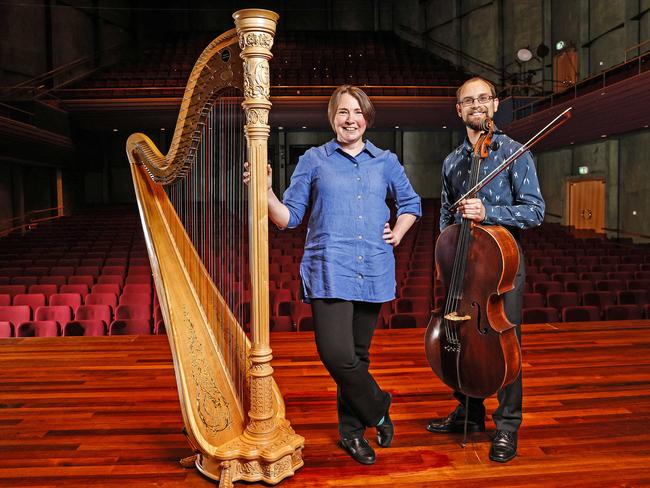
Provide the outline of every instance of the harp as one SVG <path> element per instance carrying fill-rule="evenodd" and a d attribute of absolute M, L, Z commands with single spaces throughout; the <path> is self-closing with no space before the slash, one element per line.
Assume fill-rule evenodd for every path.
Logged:
<path fill-rule="evenodd" d="M 185 89 L 176 127 L 165 156 L 145 134 L 135 133 L 128 138 L 126 147 L 160 307 L 171 348 L 186 435 L 195 454 L 183 464 L 194 464 L 205 476 L 220 481 L 220 486 L 229 487 L 237 480 L 277 483 L 302 466 L 304 439 L 293 431 L 286 417 L 282 396 L 272 376 L 269 324 L 268 281 L 267 155 L 269 99 L 269 62 L 278 15 L 267 10 L 247 9 L 234 13 L 235 28 L 214 39 L 198 58 Z M 241 176 L 244 158 L 251 164 L 251 180 L 246 193 Z M 250 308 L 250 340 L 246 333 L 246 303 Z M 243 284 L 250 279 L 250 290 Z"/>

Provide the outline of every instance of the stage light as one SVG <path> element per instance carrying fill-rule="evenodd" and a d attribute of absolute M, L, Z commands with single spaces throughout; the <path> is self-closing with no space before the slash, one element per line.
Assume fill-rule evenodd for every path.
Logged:
<path fill-rule="evenodd" d="M 533 54 L 530 49 L 526 48 L 522 48 L 517 51 L 517 52 L 516 56 L 518 61 L 522 62 L 526 62 L 531 60 L 533 58 Z"/>

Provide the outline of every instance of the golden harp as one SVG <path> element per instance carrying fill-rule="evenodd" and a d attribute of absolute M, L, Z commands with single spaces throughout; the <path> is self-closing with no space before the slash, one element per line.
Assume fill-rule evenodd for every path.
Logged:
<path fill-rule="evenodd" d="M 285 416 L 283 399 L 272 375 L 269 324 L 268 275 L 267 160 L 269 97 L 269 63 L 278 15 L 267 10 L 247 9 L 234 13 L 236 27 L 216 38 L 199 56 L 186 86 L 175 130 L 167 154 L 163 155 L 148 137 L 138 132 L 129 137 L 126 147 L 159 301 L 172 353 L 186 435 L 196 454 L 190 459 L 202 473 L 228 488 L 237 480 L 277 483 L 302 466 L 303 437 L 295 434 Z M 250 162 L 252 172 L 246 199 L 241 177 L 243 158 Z M 244 328 L 248 320 L 245 305 L 250 305 L 250 341 Z"/>

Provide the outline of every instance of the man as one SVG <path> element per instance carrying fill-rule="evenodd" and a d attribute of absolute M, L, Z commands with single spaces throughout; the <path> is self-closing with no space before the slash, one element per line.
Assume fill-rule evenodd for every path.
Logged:
<path fill-rule="evenodd" d="M 541 194 L 532 155 L 527 151 L 491 182 L 478 192 L 477 197 L 463 200 L 455 213 L 450 212 L 450 207 L 466 192 L 471 168 L 472 150 L 481 133 L 481 124 L 486 117 L 493 118 L 499 104 L 494 85 L 483 78 L 475 77 L 465 82 L 457 91 L 456 112 L 465 124 L 467 136 L 463 144 L 447 156 L 443 164 L 440 229 L 461 221 L 461 216 L 484 225 L 500 225 L 508 229 L 518 242 L 519 230 L 539 226 L 543 221 L 545 204 Z M 520 373 L 515 381 L 498 392 L 499 407 L 493 414 L 496 429 L 489 455 L 492 461 L 507 462 L 516 456 L 517 449 L 517 432 L 522 420 L 522 381 Z M 460 403 L 455 410 L 446 417 L 431 420 L 427 427 L 430 432 L 439 433 L 463 432 L 466 416 L 468 432 L 485 431 L 485 410 L 483 399 L 469 398 L 467 413 L 465 409 L 465 395 L 457 391 L 453 394 Z M 485 176 L 521 146 L 495 128 L 488 157 L 481 161 L 480 178 Z M 523 286 L 525 277 L 523 256 L 520 249 L 520 262 L 513 289 L 504 296 L 504 308 L 509 321 L 514 324 L 517 337 L 521 342 L 520 328 Z"/>

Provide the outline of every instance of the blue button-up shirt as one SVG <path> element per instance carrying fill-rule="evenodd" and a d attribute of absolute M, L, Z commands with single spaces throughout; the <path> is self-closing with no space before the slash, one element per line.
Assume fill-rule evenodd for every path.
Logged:
<path fill-rule="evenodd" d="M 421 198 L 416 194 L 395 154 L 378 148 L 367 140 L 362 151 L 354 157 L 344 152 L 335 139 L 321 146 L 309 149 L 299 160 L 283 199 L 290 212 L 288 228 L 294 228 L 300 224 L 307 209 L 311 204 L 311 214 L 309 219 L 304 252 L 300 268 L 304 298 L 328 298 L 373 302 L 384 302 L 395 298 L 395 266 L 392 246 L 383 240 L 384 225 L 391 215 L 385 200 L 389 194 L 396 202 L 398 216 L 405 213 L 421 216 Z"/>
<path fill-rule="evenodd" d="M 512 230 L 530 228 L 540 225 L 544 220 L 545 203 L 541 193 L 534 163 L 531 154 L 527 151 L 518 158 L 487 185 L 476 194 L 481 199 L 486 210 L 486 217 L 483 223 L 504 226 Z M 443 163 L 440 229 L 461 221 L 462 217 L 457 211 L 452 213 L 448 209 L 469 189 L 469 183 L 473 148 L 467 137 L 463 144 L 447 156 Z M 495 131 L 488 157 L 482 160 L 479 171 L 479 181 L 522 146 L 520 144 L 499 131 Z"/>

